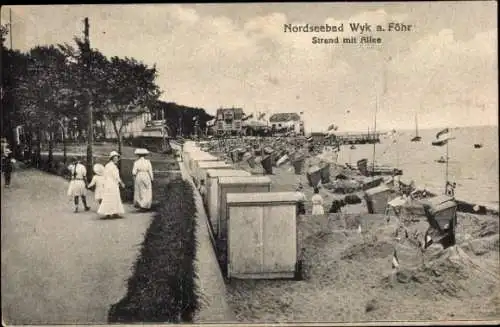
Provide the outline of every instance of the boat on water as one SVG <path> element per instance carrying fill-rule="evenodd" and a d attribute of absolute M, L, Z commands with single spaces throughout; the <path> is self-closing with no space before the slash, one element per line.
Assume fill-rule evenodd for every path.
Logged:
<path fill-rule="evenodd" d="M 393 167 L 386 165 L 377 165 L 369 164 L 367 159 L 362 159 L 357 161 L 356 166 L 357 164 L 357 169 L 362 175 L 367 176 L 388 176 L 403 175 L 403 171 L 399 168 Z"/>
<path fill-rule="evenodd" d="M 411 140 L 411 142 L 420 142 L 422 138 L 419 136 L 418 129 L 418 121 L 417 116 L 415 113 L 415 117 L 416 131 L 415 135 Z"/>
<path fill-rule="evenodd" d="M 483 145 L 479 143 L 475 143 L 477 144 L 474 144 L 474 148 L 477 149 L 484 147 L 483 146 Z"/>
<path fill-rule="evenodd" d="M 446 163 L 447 161 L 444 156 L 441 156 L 439 159 L 435 160 L 437 163 Z"/>
<path fill-rule="evenodd" d="M 440 140 L 434 141 L 432 143 L 433 146 L 442 146 L 448 143 L 446 142 L 449 140 L 445 139 L 444 140 Z"/>

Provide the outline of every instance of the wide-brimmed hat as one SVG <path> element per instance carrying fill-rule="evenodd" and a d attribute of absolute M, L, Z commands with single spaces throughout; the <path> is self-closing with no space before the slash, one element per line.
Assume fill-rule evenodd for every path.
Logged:
<path fill-rule="evenodd" d="M 5 154 L 9 154 L 13 152 L 8 148 L 7 147 L 4 151 Z"/>
<path fill-rule="evenodd" d="M 148 155 L 150 153 L 147 149 L 143 148 L 139 148 L 134 151 L 135 156 L 136 155 Z"/>
<path fill-rule="evenodd" d="M 116 151 L 111 151 L 109 155 L 109 157 L 110 159 L 116 156 L 119 157 L 120 157 L 120 154 Z"/>
<path fill-rule="evenodd" d="M 104 166 L 101 164 L 95 164 L 93 167 L 93 169 L 94 173 L 98 175 L 102 175 L 104 170 Z"/>

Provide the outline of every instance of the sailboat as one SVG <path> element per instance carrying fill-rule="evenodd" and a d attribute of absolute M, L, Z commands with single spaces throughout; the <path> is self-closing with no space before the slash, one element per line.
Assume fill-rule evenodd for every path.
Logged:
<path fill-rule="evenodd" d="M 483 147 L 484 146 L 480 143 L 476 143 L 475 145 L 474 143 L 474 148 L 478 149 Z"/>
<path fill-rule="evenodd" d="M 418 124 L 417 115 L 415 114 L 416 133 L 414 137 L 411 140 L 411 142 L 420 142 L 421 140 L 421 138 L 418 133 Z"/>
<path fill-rule="evenodd" d="M 441 156 L 440 158 L 435 161 L 438 163 L 446 163 L 447 161 L 444 156 Z M 449 156 L 448 159 L 449 161 Z"/>

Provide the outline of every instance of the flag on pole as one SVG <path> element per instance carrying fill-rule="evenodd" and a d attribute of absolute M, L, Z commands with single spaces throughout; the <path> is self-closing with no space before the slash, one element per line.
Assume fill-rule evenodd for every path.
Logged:
<path fill-rule="evenodd" d="M 399 267 L 399 258 L 398 260 L 396 249 L 394 249 L 392 260 L 392 268 L 394 269 L 398 269 Z"/>
<path fill-rule="evenodd" d="M 250 115 L 243 117 L 242 120 L 243 121 L 253 118 L 253 114 L 250 114 Z"/>

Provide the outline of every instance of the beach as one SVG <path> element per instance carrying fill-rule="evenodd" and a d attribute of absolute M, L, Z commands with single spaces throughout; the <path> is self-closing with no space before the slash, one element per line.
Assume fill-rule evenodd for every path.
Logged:
<path fill-rule="evenodd" d="M 342 213 L 328 214 L 326 219 L 322 216 L 303 215 L 297 218 L 298 242 L 303 270 L 301 279 L 297 281 L 281 280 L 250 280 L 230 279 L 227 284 L 227 297 L 238 321 L 247 323 L 278 322 L 350 322 L 373 321 L 466 320 L 496 319 L 499 313 L 498 244 L 498 215 L 481 215 L 458 213 L 458 223 L 456 233 L 457 245 L 444 249 L 440 244 L 433 244 L 425 251 L 420 250 L 418 242 L 429 226 L 426 216 L 403 213 L 403 217 L 410 218 L 403 223 L 409 235 L 395 235 L 402 222 L 391 213 L 388 219 L 384 214 L 368 214 L 366 204 L 344 206 Z M 272 169 L 274 173 L 270 175 L 272 192 L 292 191 L 300 181 L 307 186 L 305 175 L 295 175 L 288 165 Z M 434 178 L 439 178 L 440 169 L 431 170 L 433 159 L 426 162 L 408 166 L 415 170 L 415 182 L 420 186 L 423 180 L 439 189 L 439 183 L 431 184 Z M 324 208 L 327 212 L 333 199 L 339 196 L 322 188 L 320 192 L 325 202 Z M 488 199 L 494 205 L 497 180 L 492 172 L 489 188 Z M 476 184 L 472 183 L 466 187 L 469 193 L 462 192 L 463 199 L 471 200 L 468 194 L 474 194 L 478 200 L 483 195 L 479 192 L 475 193 Z M 470 165 L 463 165 L 462 172 L 478 174 L 479 170 Z M 426 154 L 424 141 L 414 149 L 421 149 L 420 156 L 431 156 L 433 148 Z M 358 146 L 353 152 L 358 151 L 361 159 L 364 151 L 373 150 L 373 146 Z M 250 169 L 246 163 L 236 163 L 235 167 L 254 172 L 262 168 Z M 400 266 L 396 270 L 391 264 L 396 250 Z M 311 199 L 312 187 L 305 187 L 304 192 L 307 199 Z M 311 202 L 306 201 L 306 212 L 311 213 Z M 404 174 L 406 181 L 408 168 L 403 166 Z M 464 186 L 457 178 L 457 184 Z"/>
<path fill-rule="evenodd" d="M 451 136 L 456 138 L 449 142 L 449 181 L 458 183 L 454 193 L 458 199 L 487 206 L 498 210 L 499 203 L 498 180 L 499 173 L 498 152 L 498 126 L 482 126 L 480 127 L 464 127 L 451 130 Z M 419 130 L 419 134 L 423 139 L 419 142 L 410 142 L 411 138 L 415 135 L 415 131 L 398 131 L 395 137 L 388 136 L 381 139 L 381 143 L 376 145 L 375 158 L 376 165 L 386 165 L 403 169 L 402 181 L 409 181 L 414 180 L 418 187 L 425 188 L 436 193 L 442 193 L 445 185 L 445 164 L 436 162 L 441 156 L 446 157 L 446 146 L 439 147 L 430 145 L 440 129 Z M 349 162 L 355 165 L 356 161 L 366 157 L 371 164 L 373 156 L 373 145 L 356 145 L 356 149 L 350 149 L 349 144 L 341 147 L 337 163 L 343 164 Z M 474 148 L 474 143 L 480 143 L 484 146 L 478 150 Z"/>

